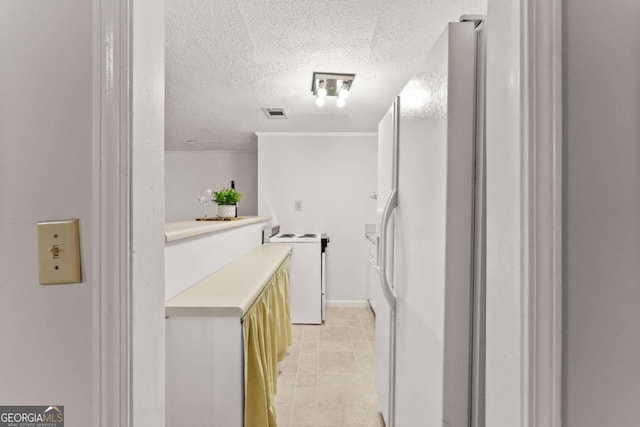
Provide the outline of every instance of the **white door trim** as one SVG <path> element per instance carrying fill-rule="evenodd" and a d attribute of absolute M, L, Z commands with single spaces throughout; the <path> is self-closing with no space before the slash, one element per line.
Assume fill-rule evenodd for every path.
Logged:
<path fill-rule="evenodd" d="M 560 0 L 524 0 L 522 8 L 522 79 L 523 113 L 522 117 L 523 135 L 523 222 L 523 291 L 522 336 L 523 374 L 522 389 L 524 398 L 522 403 L 523 427 L 560 427 L 562 407 L 562 172 L 562 11 Z"/>
<path fill-rule="evenodd" d="M 94 75 L 93 84 L 94 102 L 93 125 L 93 200 L 92 204 L 93 250 L 92 264 L 97 288 L 93 293 L 94 397 L 94 427 L 128 426 L 130 417 L 130 380 L 129 303 L 130 271 L 129 264 L 130 242 L 129 232 L 130 156 L 131 131 L 130 122 L 131 91 L 130 84 L 130 5 L 128 0 L 101 0 L 94 3 Z"/>

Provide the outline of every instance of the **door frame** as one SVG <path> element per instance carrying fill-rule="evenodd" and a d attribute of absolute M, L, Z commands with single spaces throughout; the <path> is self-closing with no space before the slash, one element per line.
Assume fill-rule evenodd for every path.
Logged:
<path fill-rule="evenodd" d="M 562 0 L 520 0 L 516 13 L 520 22 L 511 23 L 520 40 L 519 89 L 513 94 L 520 106 L 520 147 L 519 152 L 520 208 L 508 213 L 517 217 L 520 245 L 520 305 L 517 318 L 510 319 L 520 325 L 516 346 L 520 349 L 519 377 L 505 379 L 518 383 L 520 390 L 520 421 L 505 425 L 527 427 L 560 427 L 562 403 L 562 150 Z M 97 426 L 131 426 L 132 389 L 131 260 L 131 199 L 132 105 L 132 48 L 133 16 L 131 0 L 101 0 L 94 3 L 94 62 L 93 209 L 93 257 L 91 261 L 100 287 L 94 294 L 94 401 Z M 488 26 L 495 25 L 492 14 L 505 6 L 508 0 L 492 0 L 489 7 Z M 487 399 L 495 399 L 500 386 L 487 378 Z"/>
<path fill-rule="evenodd" d="M 487 111 L 487 270 L 486 425 L 493 427 L 560 427 L 562 406 L 562 116 L 562 0 L 488 0 Z"/>
<path fill-rule="evenodd" d="M 94 426 L 106 427 L 115 425 L 123 427 L 130 425 L 131 402 L 130 395 L 131 334 L 130 313 L 130 214 L 131 92 L 131 16 L 129 0 L 101 0 L 94 3 L 94 36 L 93 40 L 94 60 L 93 92 L 94 96 L 93 133 L 93 187 L 92 215 L 93 223 L 93 255 L 92 264 L 99 287 L 94 294 L 93 306 L 94 350 Z"/>
<path fill-rule="evenodd" d="M 94 394 L 98 426 L 165 425 L 164 239 L 164 3 L 153 0 L 99 0 L 94 3 L 94 86 L 93 199 L 94 255 L 93 262 L 99 285 L 94 301 Z"/>
<path fill-rule="evenodd" d="M 560 427 L 562 418 L 562 291 L 563 177 L 562 54 L 562 0 L 522 0 L 523 26 L 522 61 L 523 79 L 523 193 L 524 215 L 523 232 L 524 242 L 523 253 L 525 257 L 523 280 L 523 352 L 525 363 L 523 388 L 525 399 L 523 406 L 523 427 Z"/>

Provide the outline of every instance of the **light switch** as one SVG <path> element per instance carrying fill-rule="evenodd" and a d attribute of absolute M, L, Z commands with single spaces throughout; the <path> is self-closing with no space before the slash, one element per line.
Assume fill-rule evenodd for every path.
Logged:
<path fill-rule="evenodd" d="M 302 211 L 302 202 L 300 200 L 296 200 L 295 203 L 295 211 Z"/>
<path fill-rule="evenodd" d="M 79 227 L 79 219 L 73 219 L 55 221 L 39 222 L 37 227 L 38 241 L 39 273 L 40 284 L 44 285 L 55 284 L 82 283 Z"/>

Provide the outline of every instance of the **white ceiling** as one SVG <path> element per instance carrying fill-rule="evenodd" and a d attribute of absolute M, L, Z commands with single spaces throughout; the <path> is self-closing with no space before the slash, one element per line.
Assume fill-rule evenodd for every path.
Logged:
<path fill-rule="evenodd" d="M 185 149 L 220 149 L 253 150 L 256 145 L 255 132 L 375 132 L 379 121 L 408 78 L 410 71 L 419 64 L 448 22 L 455 21 L 463 14 L 484 14 L 487 0 L 166 0 L 166 148 L 170 150 Z M 317 107 L 310 91 L 313 71 L 357 73 L 346 108 L 338 109 L 330 98 L 324 107 Z M 267 120 L 260 107 L 284 107 L 288 115 L 288 120 Z"/>

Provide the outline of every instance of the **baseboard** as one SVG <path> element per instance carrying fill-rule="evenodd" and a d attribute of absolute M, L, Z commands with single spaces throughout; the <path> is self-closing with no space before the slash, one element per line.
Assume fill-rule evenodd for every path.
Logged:
<path fill-rule="evenodd" d="M 369 302 L 366 300 L 326 300 L 326 307 L 338 307 L 359 308 L 369 308 Z"/>

